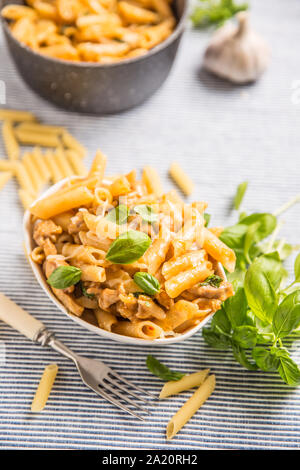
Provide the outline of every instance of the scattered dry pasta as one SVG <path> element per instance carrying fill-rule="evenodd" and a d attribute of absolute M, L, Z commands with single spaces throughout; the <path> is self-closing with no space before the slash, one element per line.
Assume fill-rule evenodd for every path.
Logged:
<path fill-rule="evenodd" d="M 50 57 L 72 61 L 82 61 L 106 64 L 146 54 L 148 50 L 154 47 L 166 39 L 172 32 L 176 24 L 175 16 L 168 0 L 136 0 L 135 2 L 118 0 L 104 2 L 99 0 L 54 0 L 50 2 L 41 0 L 27 0 L 27 5 L 7 5 L 2 10 L 2 15 L 9 23 L 12 34 L 20 41 L 34 50 Z M 31 120 L 30 116 L 26 116 L 26 120 Z"/>
<path fill-rule="evenodd" d="M 193 327 L 220 308 L 221 302 L 234 294 L 231 284 L 220 276 L 220 261 L 231 271 L 234 266 L 234 253 L 219 240 L 212 232 L 205 229 L 203 215 L 207 204 L 202 202 L 189 204 L 183 202 L 174 191 L 163 195 L 158 173 L 147 166 L 140 181 L 135 172 L 111 177 L 105 176 L 106 156 L 98 150 L 89 172 L 85 178 L 70 179 L 54 193 L 36 201 L 29 208 L 32 215 L 33 237 L 36 245 L 31 255 L 32 259 L 40 265 L 54 293 L 70 313 L 84 318 L 93 311 L 93 323 L 106 330 L 117 334 L 152 340 L 179 335 Z M 177 385 L 182 390 L 188 386 L 200 385 L 208 371 L 182 379 Z"/>

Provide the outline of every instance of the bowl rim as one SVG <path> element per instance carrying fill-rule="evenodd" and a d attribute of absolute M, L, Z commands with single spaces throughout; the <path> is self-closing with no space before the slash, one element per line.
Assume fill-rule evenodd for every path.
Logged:
<path fill-rule="evenodd" d="M 118 342 L 140 346 L 162 346 L 180 342 L 189 338 L 198 332 L 210 319 L 213 315 L 213 313 L 208 315 L 198 324 L 184 333 L 174 337 L 149 340 L 122 335 L 107 331 L 97 326 L 91 324 L 77 316 L 69 313 L 65 306 L 57 299 L 47 283 L 43 272 L 40 265 L 38 265 L 31 259 L 30 254 L 35 245 L 32 236 L 32 228 L 31 213 L 26 209 L 23 219 L 24 246 L 26 256 L 37 281 L 47 295 L 61 312 L 84 328 L 102 337 Z M 42 199 L 55 192 L 71 178 L 65 178 L 47 189 L 36 199 L 38 200 Z M 226 276 L 222 266 L 219 262 L 219 267 L 226 281 Z M 73 176 L 72 179 L 80 179 L 80 176 Z"/>
<path fill-rule="evenodd" d="M 10 28 L 8 26 L 8 21 L 1 15 L 1 11 L 3 7 L 4 0 L 0 0 L 0 18 L 5 32 L 15 44 L 24 49 L 28 52 L 35 56 L 51 63 L 62 64 L 60 65 L 82 68 L 104 69 L 118 67 L 125 65 L 142 61 L 166 48 L 178 38 L 178 37 L 184 30 L 189 9 L 189 0 L 184 0 L 183 12 L 175 28 L 169 37 L 143 55 L 122 60 L 122 61 L 105 64 L 101 64 L 93 62 L 87 62 L 79 61 L 79 62 L 50 57 L 36 51 L 15 38 L 11 32 Z"/>

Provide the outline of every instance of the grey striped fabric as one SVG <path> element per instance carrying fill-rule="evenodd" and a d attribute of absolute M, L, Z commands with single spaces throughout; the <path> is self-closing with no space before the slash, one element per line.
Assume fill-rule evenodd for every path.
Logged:
<path fill-rule="evenodd" d="M 22 246 L 22 209 L 18 201 L 15 182 L 10 182 L 0 194 L 0 290 L 45 323 L 68 346 L 91 357 L 100 358 L 129 379 L 157 394 L 162 384 L 146 370 L 145 361 L 147 354 L 151 353 L 171 367 L 182 372 L 192 372 L 208 366 L 217 376 L 217 390 L 203 407 L 170 443 L 165 441 L 165 428 L 169 419 L 191 394 L 187 393 L 152 405 L 152 416 L 144 423 L 137 422 L 91 392 L 82 383 L 72 364 L 51 350 L 32 344 L 5 324 L 0 324 L 0 447 L 4 449 L 18 448 L 83 449 L 261 449 L 298 448 L 300 435 L 300 389 L 286 387 L 275 374 L 246 371 L 233 360 L 232 354 L 211 349 L 203 341 L 200 333 L 184 343 L 161 347 L 134 347 L 107 341 L 79 327 L 54 307 L 36 282 L 26 261 Z M 246 179 L 251 183 L 243 206 L 248 210 L 272 211 L 299 192 L 300 108 L 295 93 L 300 76 L 300 64 L 293 45 L 300 42 L 300 5 L 298 0 L 252 0 L 253 22 L 271 44 L 273 53 L 272 64 L 262 80 L 253 86 L 233 87 L 207 75 L 200 69 L 201 57 L 209 34 L 195 31 L 187 31 L 170 79 L 155 96 L 141 107 L 120 115 L 96 118 L 71 114 L 55 108 L 32 93 L 18 76 L 1 36 L 0 63 L 0 79 L 6 83 L 7 106 L 32 110 L 45 122 L 67 126 L 90 150 L 89 161 L 98 145 L 109 157 L 109 172 L 124 171 L 150 163 L 158 167 L 167 188 L 173 187 L 166 175 L 171 160 L 179 160 L 198 186 L 194 198 L 208 200 L 213 224 L 227 223 L 234 219 L 229 209 L 236 185 Z M 38 415 L 30 414 L 30 404 L 44 366 L 52 361 L 59 363 L 59 373 L 46 409 Z M 299 243 L 300 216 L 299 205 L 283 216 L 285 223 L 281 233 L 293 243 Z M 293 357 L 300 362 L 296 341 L 292 346 Z"/>

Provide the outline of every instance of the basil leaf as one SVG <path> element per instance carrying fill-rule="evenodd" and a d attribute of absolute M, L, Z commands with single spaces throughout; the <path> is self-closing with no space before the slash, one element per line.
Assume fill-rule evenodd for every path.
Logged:
<path fill-rule="evenodd" d="M 158 215 L 157 213 L 153 211 L 152 207 L 148 205 L 138 205 L 134 207 L 134 211 L 142 217 L 142 218 L 145 222 L 154 223 L 158 221 Z"/>
<path fill-rule="evenodd" d="M 279 363 L 277 367 L 278 372 L 281 377 L 283 381 L 289 385 L 294 386 L 298 385 L 300 382 L 300 371 L 298 366 L 289 356 L 288 351 L 282 348 L 272 348 L 271 350 L 275 355 L 278 359 Z"/>
<path fill-rule="evenodd" d="M 300 290 L 298 290 L 285 297 L 284 299 L 279 305 L 274 315 L 273 322 L 273 330 L 277 338 L 283 338 L 287 336 L 295 329 L 300 325 Z"/>
<path fill-rule="evenodd" d="M 277 224 L 277 220 L 275 216 L 271 214 L 267 213 L 255 213 L 240 220 L 240 224 L 249 226 L 255 223 L 259 222 L 259 226 L 257 230 L 256 237 L 257 235 L 257 240 L 261 240 L 265 238 L 273 232 Z"/>
<path fill-rule="evenodd" d="M 278 368 L 279 364 L 279 359 L 273 354 L 268 350 L 263 347 L 255 347 L 252 351 L 252 356 L 259 368 L 264 371 L 270 371 L 275 370 Z"/>
<path fill-rule="evenodd" d="M 246 260 L 247 258 L 248 263 L 251 263 L 251 258 L 250 260 L 249 252 L 253 244 L 254 244 L 258 241 L 257 239 L 258 227 L 259 229 L 261 223 L 257 222 L 249 226 L 245 236 L 244 249 L 244 253 Z"/>
<path fill-rule="evenodd" d="M 128 219 L 129 210 L 127 206 L 123 204 L 120 204 L 115 208 L 110 211 L 106 216 L 105 219 L 113 222 L 119 225 L 121 225 L 126 223 Z"/>
<path fill-rule="evenodd" d="M 248 270 L 245 277 L 244 287 L 249 307 L 258 318 L 264 322 L 271 323 L 274 314 L 277 307 L 277 296 L 273 287 L 268 278 L 261 268 L 253 263 Z"/>
<path fill-rule="evenodd" d="M 300 253 L 296 256 L 294 267 L 295 278 L 295 282 L 300 282 Z"/>
<path fill-rule="evenodd" d="M 258 369 L 257 365 L 250 362 L 248 358 L 247 357 L 245 350 L 243 349 L 238 345 L 234 343 L 232 344 L 233 352 L 234 356 L 237 361 L 243 366 L 249 370 L 256 370 Z"/>
<path fill-rule="evenodd" d="M 229 298 L 223 303 L 223 307 L 226 312 L 228 318 L 230 322 L 234 328 L 243 324 L 245 320 L 248 306 L 246 297 L 244 289 L 240 286 L 236 291 L 235 295 Z"/>
<path fill-rule="evenodd" d="M 220 276 L 216 275 L 210 275 L 206 280 L 200 283 L 200 286 L 207 286 L 207 285 L 218 288 L 223 281 L 223 280 Z"/>
<path fill-rule="evenodd" d="M 159 361 L 154 357 L 152 355 L 148 355 L 146 362 L 146 364 L 150 372 L 163 380 L 168 381 L 177 381 L 181 379 L 185 374 L 178 372 L 173 371 Z"/>
<path fill-rule="evenodd" d="M 81 269 L 73 266 L 60 266 L 54 270 L 49 277 L 47 281 L 48 284 L 57 289 L 65 289 L 71 286 L 76 284 L 80 281 L 82 273 Z"/>
<path fill-rule="evenodd" d="M 224 350 L 228 349 L 231 345 L 230 339 L 226 336 L 220 333 L 218 333 L 209 328 L 202 328 L 202 335 L 207 344 L 216 349 L 223 350 Z"/>
<path fill-rule="evenodd" d="M 211 217 L 211 215 L 207 213 L 204 213 L 203 215 L 205 222 L 205 223 L 206 228 L 209 224 Z"/>
<path fill-rule="evenodd" d="M 252 265 L 261 269 L 267 276 L 269 280 L 273 286 L 276 291 L 279 288 L 282 281 L 287 276 L 287 272 L 284 268 L 280 259 L 278 252 L 274 251 L 276 252 L 266 254 L 259 257 L 254 261 Z"/>
<path fill-rule="evenodd" d="M 234 329 L 232 337 L 232 340 L 239 346 L 246 349 L 248 348 L 252 348 L 256 346 L 257 340 L 257 328 L 256 328 L 252 326 L 245 325 L 241 325 L 243 326 L 238 326 Z"/>
<path fill-rule="evenodd" d="M 160 289 L 160 284 L 158 280 L 152 275 L 146 272 L 136 272 L 134 276 L 134 281 L 146 294 L 150 295 L 154 295 L 158 293 Z"/>
<path fill-rule="evenodd" d="M 151 240 L 148 235 L 142 232 L 133 230 L 129 230 L 129 231 L 122 234 L 111 244 L 109 249 L 106 255 L 106 259 L 113 263 L 120 264 L 130 264 L 136 261 L 144 254 L 151 244 Z"/>
<path fill-rule="evenodd" d="M 96 298 L 95 294 L 89 294 L 83 284 L 81 280 L 80 283 L 80 288 L 83 295 L 88 298 L 92 300 L 94 300 Z"/>
<path fill-rule="evenodd" d="M 245 193 L 247 189 L 248 183 L 249 182 L 245 181 L 238 185 L 235 197 L 234 198 L 234 206 L 235 210 L 238 210 L 244 197 Z"/>
<path fill-rule="evenodd" d="M 222 308 L 214 313 L 211 323 L 211 329 L 218 333 L 224 334 L 223 333 L 229 334 L 231 331 L 231 325 L 229 320 L 223 307 L 220 307 Z"/>
<path fill-rule="evenodd" d="M 235 250 L 239 248 L 243 249 L 244 237 L 248 229 L 247 225 L 245 225 L 238 223 L 238 224 L 225 228 L 221 234 L 219 238 L 227 245 L 231 248 Z"/>

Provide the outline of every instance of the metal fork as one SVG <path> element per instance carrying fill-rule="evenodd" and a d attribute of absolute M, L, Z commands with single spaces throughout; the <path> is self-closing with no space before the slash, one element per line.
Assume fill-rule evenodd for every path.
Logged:
<path fill-rule="evenodd" d="M 137 394 L 133 389 L 154 398 L 150 393 L 135 385 L 115 372 L 101 361 L 87 358 L 76 354 L 62 343 L 54 337 L 54 333 L 47 330 L 43 323 L 32 316 L 5 296 L 0 293 L 0 319 L 8 324 L 31 340 L 45 346 L 49 346 L 61 354 L 72 360 L 75 364 L 84 383 L 98 395 L 140 420 L 145 420 L 142 416 L 128 407 L 130 406 L 135 410 L 149 414 L 149 411 L 144 408 L 127 395 L 148 404 L 148 401 Z M 121 400 L 127 404 L 122 403 Z"/>

